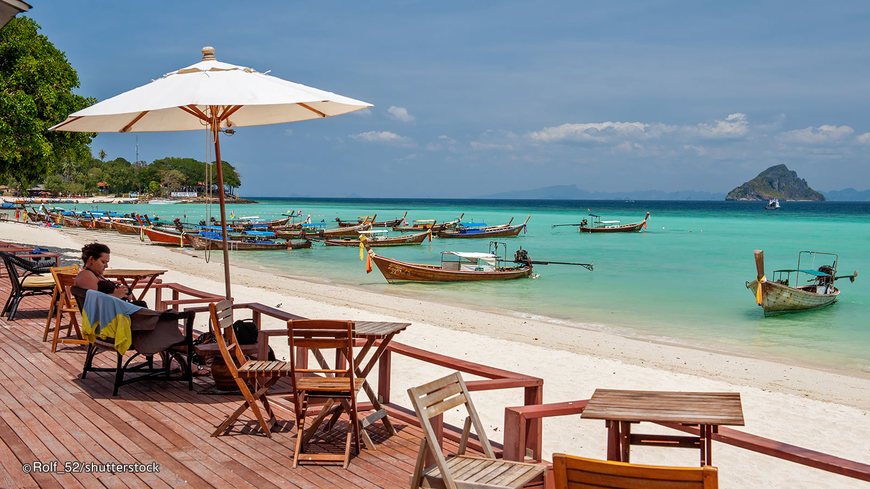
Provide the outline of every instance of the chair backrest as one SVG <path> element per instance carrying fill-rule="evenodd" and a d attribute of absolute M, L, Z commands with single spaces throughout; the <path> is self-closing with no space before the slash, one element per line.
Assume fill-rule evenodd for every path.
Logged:
<path fill-rule="evenodd" d="M 562 454 L 553 454 L 555 489 L 632 489 L 642 487 L 659 488 L 718 489 L 718 468 L 709 466 L 697 467 L 668 467 L 641 465 L 590 459 Z"/>
<path fill-rule="evenodd" d="M 456 487 L 452 477 L 448 470 L 444 456 L 431 422 L 432 418 L 458 406 L 465 406 L 467 413 L 462 436 L 459 446 L 458 455 L 464 454 L 472 424 L 478 437 L 484 453 L 487 458 L 495 459 L 495 454 L 488 439 L 460 372 L 455 372 L 444 377 L 419 386 L 408 389 L 408 393 L 423 431 L 429 452 L 435 459 L 444 480 L 446 487 Z"/>
<path fill-rule="evenodd" d="M 232 326 L 233 322 L 233 318 L 232 301 L 226 299 L 209 305 L 211 324 L 217 344 L 227 368 L 234 379 L 238 379 L 238 369 L 246 360 L 239 344 Z"/>
<path fill-rule="evenodd" d="M 79 265 L 73 265 L 64 267 L 51 267 L 50 271 L 59 291 L 62 307 L 67 308 L 78 308 L 77 302 L 73 300 L 69 289 L 74 285 L 76 276 L 79 271 Z"/>
<path fill-rule="evenodd" d="M 353 321 L 331 320 L 288 320 L 287 324 L 290 355 L 291 377 L 296 380 L 297 375 L 312 374 L 348 378 L 348 389 L 352 390 L 354 383 L 353 333 L 354 325 Z M 319 349 L 333 349 L 341 353 L 343 360 L 343 367 L 337 356 L 335 368 L 302 368 L 297 362 L 297 348 Z"/>
<path fill-rule="evenodd" d="M 10 279 L 13 292 L 15 292 L 19 290 L 21 286 L 20 282 L 20 278 L 17 270 L 11 257 L 15 256 L 10 253 L 6 252 L 0 252 L 0 256 L 2 259 L 8 275 Z"/>

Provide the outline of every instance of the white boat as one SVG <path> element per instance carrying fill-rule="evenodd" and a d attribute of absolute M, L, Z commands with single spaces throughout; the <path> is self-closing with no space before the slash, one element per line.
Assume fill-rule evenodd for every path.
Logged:
<path fill-rule="evenodd" d="M 148 204 L 157 205 L 177 204 L 177 201 L 168 199 L 152 199 L 148 201 Z"/>
<path fill-rule="evenodd" d="M 765 208 L 765 209 L 772 210 L 779 209 L 780 205 L 778 199 L 769 199 L 769 202 Z"/>

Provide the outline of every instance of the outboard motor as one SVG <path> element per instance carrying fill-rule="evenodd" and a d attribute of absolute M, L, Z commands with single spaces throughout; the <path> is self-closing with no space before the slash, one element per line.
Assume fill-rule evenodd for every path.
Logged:
<path fill-rule="evenodd" d="M 518 263 L 522 263 L 528 265 L 532 264 L 527 251 L 521 248 L 515 252 L 514 262 Z"/>

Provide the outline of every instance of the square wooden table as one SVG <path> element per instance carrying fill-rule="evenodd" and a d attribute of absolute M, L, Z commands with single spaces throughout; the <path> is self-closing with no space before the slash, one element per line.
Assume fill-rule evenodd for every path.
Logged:
<path fill-rule="evenodd" d="M 630 462 L 630 445 L 699 448 L 701 465 L 712 465 L 711 448 L 712 433 L 717 432 L 719 425 L 744 425 L 740 394 L 736 392 L 691 392 L 596 389 L 580 417 L 605 420 L 608 431 L 607 460 Z M 674 423 L 699 426 L 699 436 L 652 435 L 631 433 L 631 424 L 641 422 Z"/>
<path fill-rule="evenodd" d="M 125 285 L 132 289 L 141 281 L 147 281 L 137 300 L 142 300 L 151 286 L 159 276 L 167 272 L 167 270 L 156 270 L 122 269 L 107 269 L 103 272 L 103 276 L 109 279 L 118 279 Z M 130 283 L 126 282 L 129 280 L 133 281 Z"/>

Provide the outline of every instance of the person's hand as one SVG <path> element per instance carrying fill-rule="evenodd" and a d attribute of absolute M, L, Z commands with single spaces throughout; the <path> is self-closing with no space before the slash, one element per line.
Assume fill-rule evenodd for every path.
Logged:
<path fill-rule="evenodd" d="M 116 287 L 114 291 L 113 291 L 111 295 L 117 298 L 124 299 L 130 294 L 128 294 L 128 290 L 126 287 L 122 286 L 120 287 Z"/>

